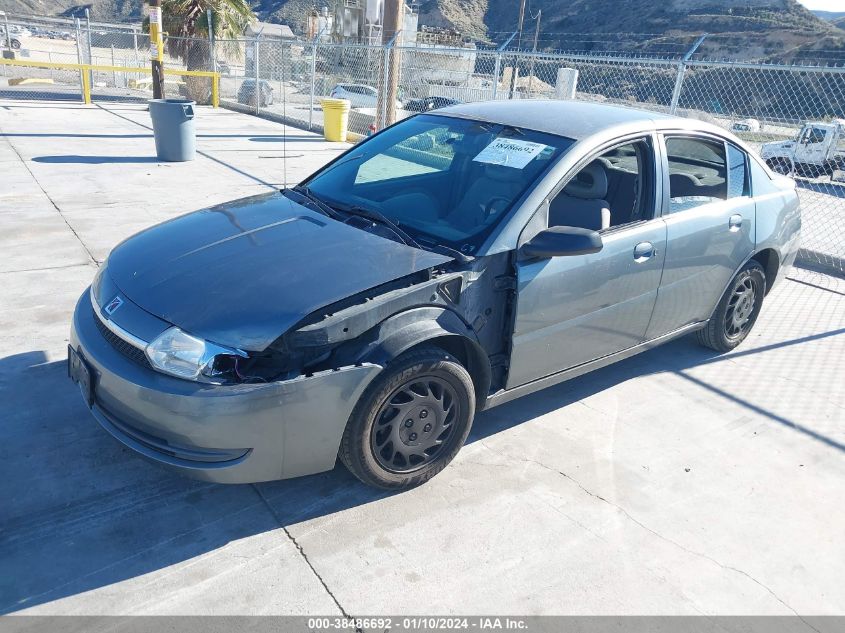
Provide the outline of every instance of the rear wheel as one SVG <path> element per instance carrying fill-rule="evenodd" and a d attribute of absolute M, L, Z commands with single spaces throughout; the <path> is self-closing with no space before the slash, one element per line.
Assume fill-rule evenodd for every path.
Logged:
<path fill-rule="evenodd" d="M 738 346 L 747 336 L 753 327 L 761 309 L 766 289 L 766 279 L 764 270 L 757 261 L 751 260 L 739 271 L 728 287 L 706 327 L 696 333 L 700 344 L 720 352 L 727 352 Z"/>
<path fill-rule="evenodd" d="M 340 459 L 353 474 L 366 484 L 387 489 L 401 489 L 413 487 L 426 482 L 449 464 L 463 445 L 470 430 L 475 406 L 475 397 L 472 380 L 465 368 L 453 357 L 438 348 L 424 347 L 404 354 L 391 363 L 367 389 L 353 411 L 344 433 L 339 452 Z"/>

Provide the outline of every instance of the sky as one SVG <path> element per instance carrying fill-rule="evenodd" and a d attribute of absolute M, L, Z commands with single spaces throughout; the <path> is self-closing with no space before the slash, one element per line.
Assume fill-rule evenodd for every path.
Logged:
<path fill-rule="evenodd" d="M 798 0 L 809 9 L 832 11 L 842 12 L 845 11 L 845 0 Z"/>

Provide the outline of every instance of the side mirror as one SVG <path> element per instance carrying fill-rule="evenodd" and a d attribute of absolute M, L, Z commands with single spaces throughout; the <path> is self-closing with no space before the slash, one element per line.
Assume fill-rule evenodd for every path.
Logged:
<path fill-rule="evenodd" d="M 555 226 L 542 231 L 521 247 L 520 252 L 523 256 L 534 258 L 548 258 L 560 256 L 569 256 L 589 254 L 599 252 L 603 246 L 601 235 L 596 231 L 582 228 L 565 226 Z"/>

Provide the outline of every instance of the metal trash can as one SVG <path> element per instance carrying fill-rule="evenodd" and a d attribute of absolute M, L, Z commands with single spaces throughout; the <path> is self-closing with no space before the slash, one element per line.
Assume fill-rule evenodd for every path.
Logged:
<path fill-rule="evenodd" d="M 321 103 L 324 115 L 324 138 L 328 141 L 345 142 L 347 138 L 348 124 L 348 119 L 351 102 L 345 99 L 326 98 L 321 100 Z"/>
<path fill-rule="evenodd" d="M 193 160 L 196 152 L 196 129 L 194 117 L 194 111 L 195 101 L 184 99 L 154 99 L 149 101 L 149 110 L 152 121 L 156 148 L 156 153 L 159 160 L 172 162 Z"/>

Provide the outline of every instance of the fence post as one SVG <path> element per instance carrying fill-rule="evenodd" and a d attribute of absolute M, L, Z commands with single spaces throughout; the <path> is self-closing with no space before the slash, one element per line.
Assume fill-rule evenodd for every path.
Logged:
<path fill-rule="evenodd" d="M 389 42 L 383 49 L 383 81 L 382 85 L 383 89 L 378 97 L 382 102 L 382 107 L 380 113 L 379 130 L 386 128 L 387 114 L 387 109 L 388 105 L 387 100 L 388 91 L 387 88 L 389 80 L 390 66 L 390 58 L 392 46 Z"/>
<path fill-rule="evenodd" d="M 134 68 L 140 68 L 140 62 L 138 46 L 138 31 L 133 26 L 133 35 L 134 57 Z M 140 75 L 137 73 L 135 73 L 135 79 L 140 79 Z"/>
<path fill-rule="evenodd" d="M 685 63 L 682 60 L 678 65 L 676 80 L 672 95 L 669 109 L 669 113 L 674 115 L 676 111 L 683 83 L 686 67 Z"/>
<path fill-rule="evenodd" d="M 501 65 L 502 51 L 504 51 L 517 34 L 515 31 L 496 51 L 496 56 L 494 72 L 494 79 L 492 100 L 496 100 L 499 86 L 499 78 L 501 70 Z"/>
<path fill-rule="evenodd" d="M 311 74 L 310 81 L 309 112 L 308 129 L 311 130 L 313 123 L 313 115 L 315 95 L 316 79 L 316 61 L 318 46 L 318 41 L 319 33 L 312 44 L 311 66 L 310 70 Z"/>
<path fill-rule="evenodd" d="M 705 33 L 699 37 L 693 45 L 687 52 L 679 63 L 677 75 L 669 110 L 673 116 L 676 112 L 682 88 L 687 66 L 686 62 L 689 61 L 695 52 L 708 35 Z"/>
<path fill-rule="evenodd" d="M 90 13 L 89 9 L 85 8 L 86 30 L 87 63 L 93 65 L 94 63 L 93 56 L 91 32 Z M 93 70 L 89 70 L 89 90 L 94 84 Z"/>
<path fill-rule="evenodd" d="M 256 115 L 260 115 L 260 107 L 261 93 L 260 86 L 259 63 L 259 53 L 260 35 L 255 38 L 254 49 L 254 68 L 255 84 L 254 88 L 255 110 Z"/>
<path fill-rule="evenodd" d="M 497 51 L 495 54 L 495 60 L 493 76 L 492 100 L 496 100 L 497 96 L 499 81 L 499 77 L 501 70 L 501 54 Z"/>
<path fill-rule="evenodd" d="M 77 55 L 77 63 L 81 65 L 84 61 L 82 55 L 82 51 L 80 42 L 81 36 L 80 22 L 78 17 L 74 17 L 75 33 L 75 39 Z M 83 68 L 80 68 L 80 93 L 84 103 L 85 99 L 85 87 L 86 83 L 84 75 L 85 71 Z"/>

